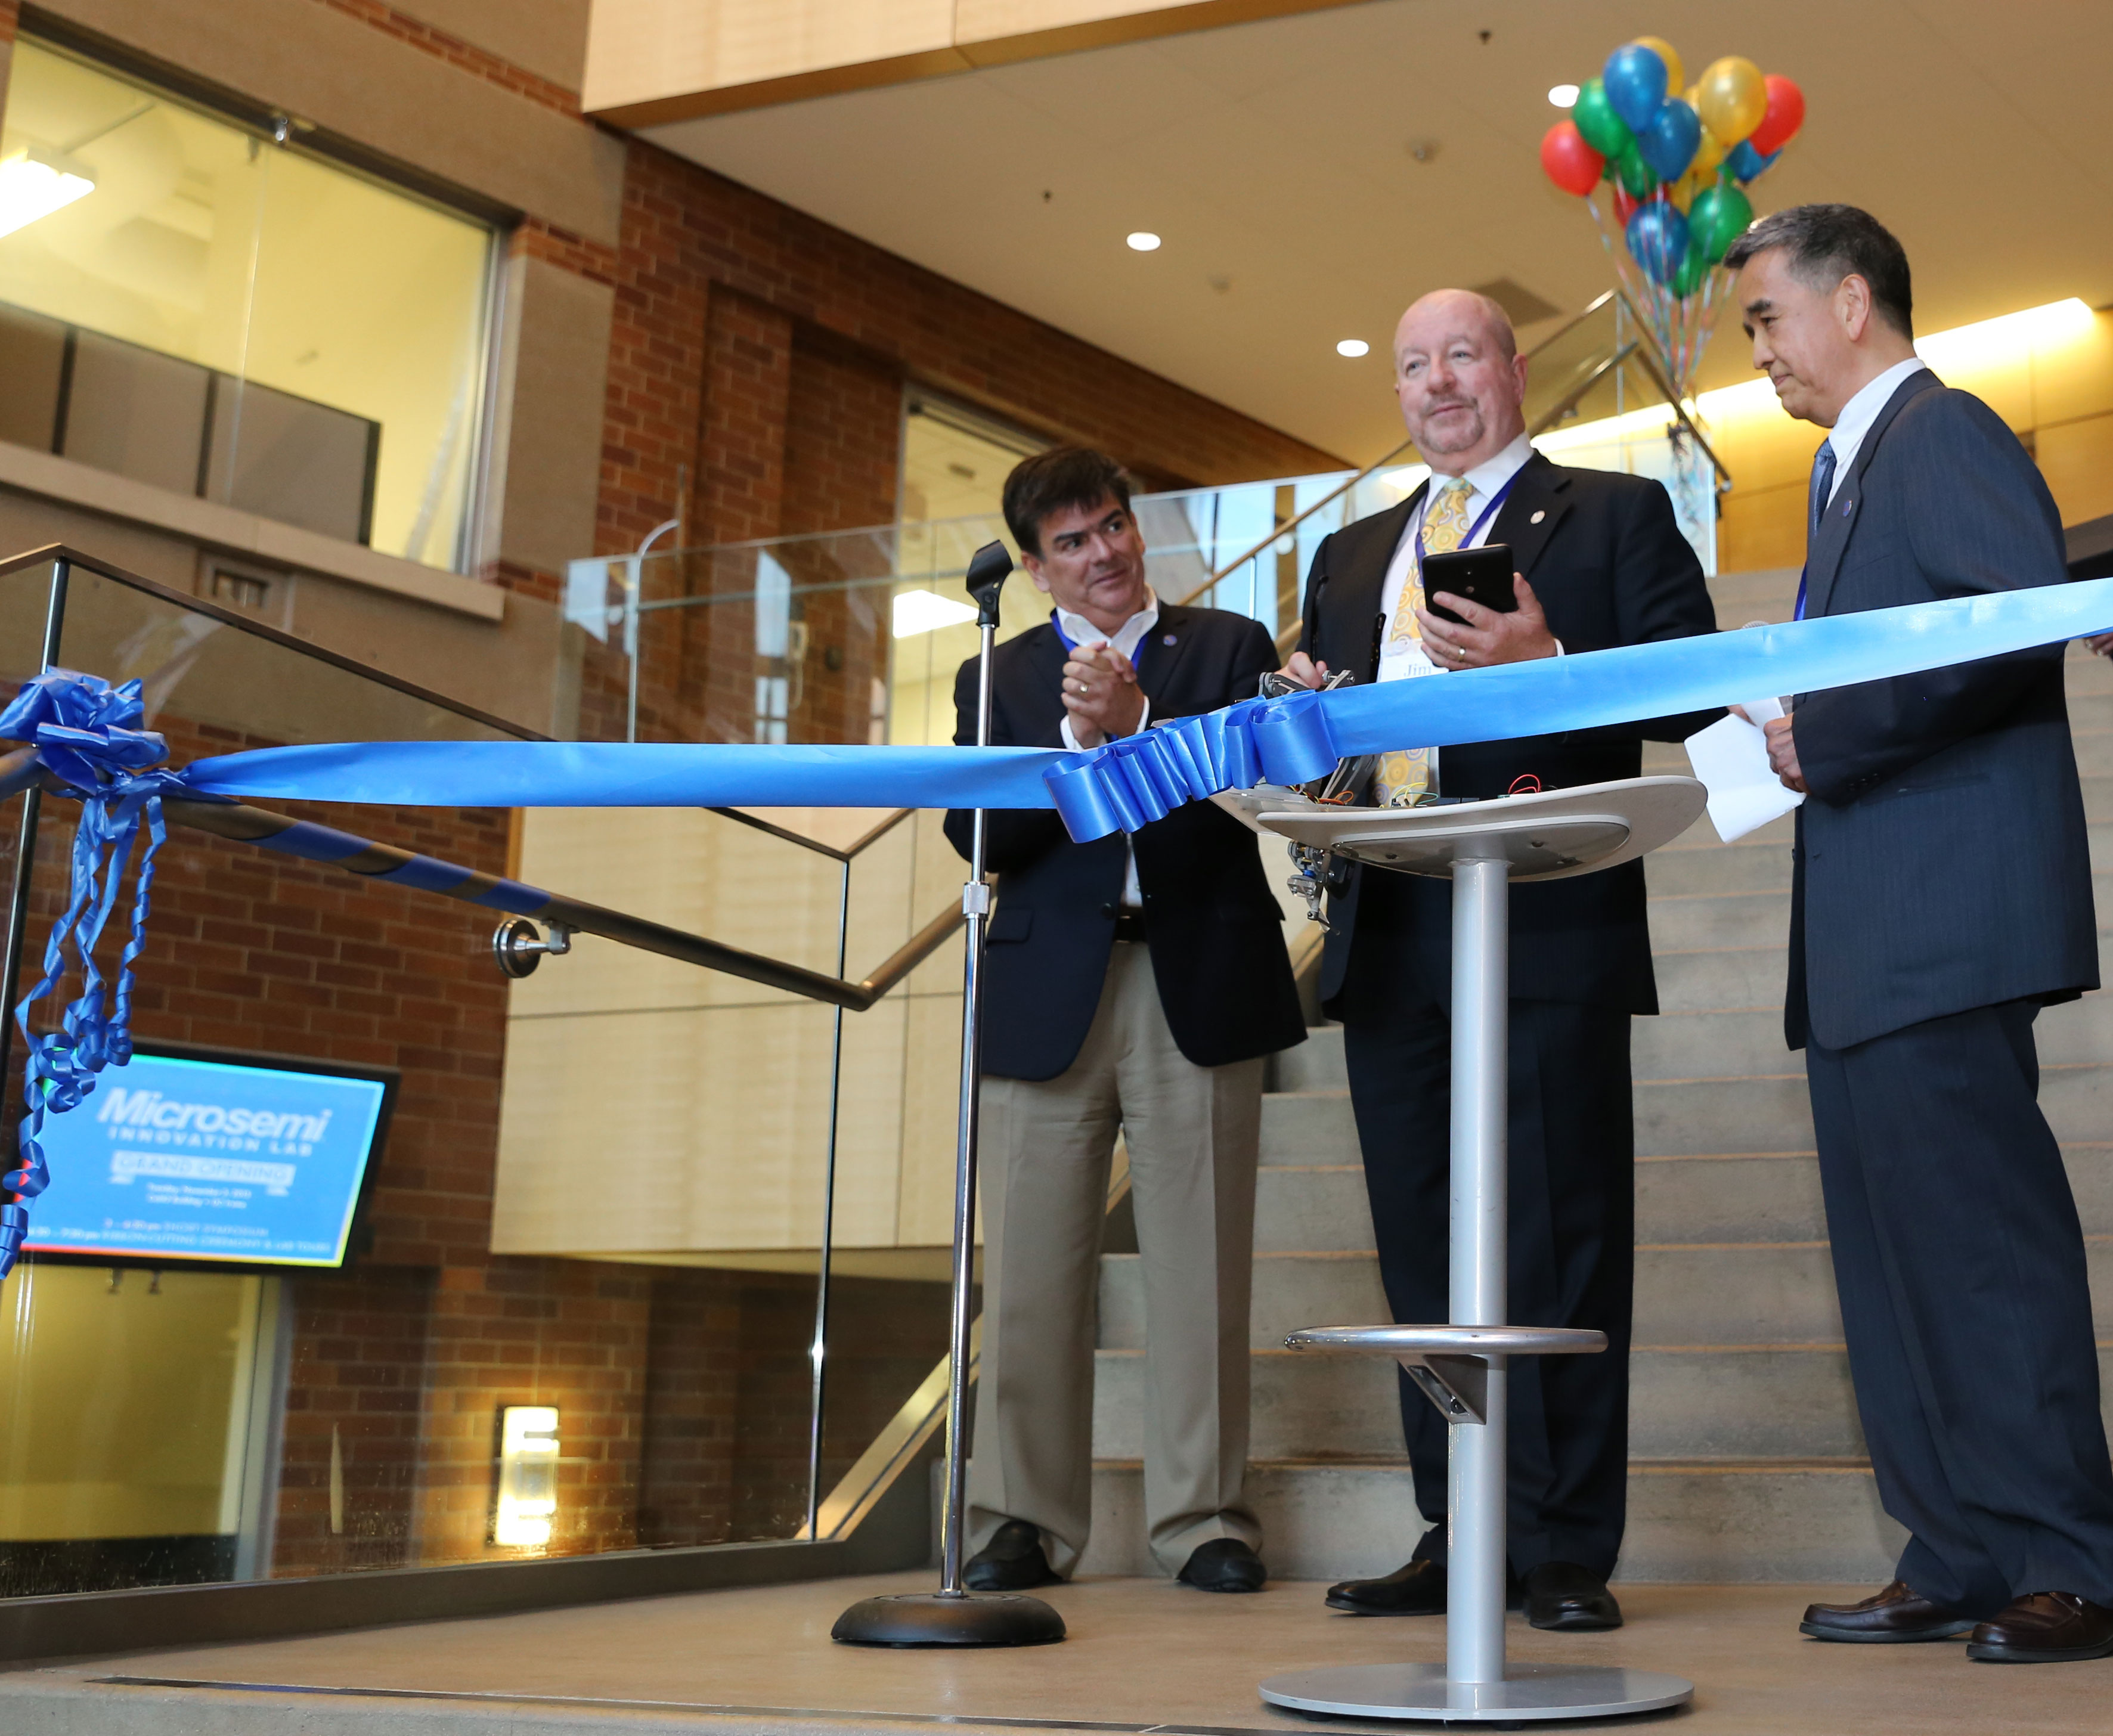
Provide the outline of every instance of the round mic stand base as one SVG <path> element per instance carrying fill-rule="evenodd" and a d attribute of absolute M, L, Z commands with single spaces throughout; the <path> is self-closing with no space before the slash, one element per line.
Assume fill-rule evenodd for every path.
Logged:
<path fill-rule="evenodd" d="M 1051 1643 L 1066 1638 L 1065 1624 L 1052 1606 L 1031 1597 L 1006 1593 L 934 1593 L 881 1596 L 865 1599 L 843 1613 L 832 1629 L 832 1639 L 846 1643 L 895 1647 L 1017 1647 Z"/>

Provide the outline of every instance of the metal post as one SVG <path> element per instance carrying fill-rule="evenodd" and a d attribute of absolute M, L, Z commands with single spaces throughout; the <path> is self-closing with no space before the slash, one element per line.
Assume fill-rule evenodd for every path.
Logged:
<path fill-rule="evenodd" d="M 848 1643 L 893 1646 L 1008 1646 L 1046 1643 L 1064 1638 L 1065 1625 L 1055 1611 L 1037 1599 L 1019 1593 L 970 1593 L 962 1584 L 965 1501 L 968 1369 L 971 1332 L 979 1104 L 982 979 L 991 891 L 985 877 L 988 816 L 979 809 L 971 816 L 970 873 L 962 896 L 966 929 L 944 1473 L 941 1587 L 935 1594 L 885 1596 L 865 1599 L 844 1613 L 832 1629 L 832 1638 Z M 993 542 L 978 550 L 969 567 L 966 588 L 977 604 L 980 645 L 976 740 L 979 747 L 990 745 L 993 712 L 993 663 L 1000 591 L 1013 563 L 1002 544 Z"/>
<path fill-rule="evenodd" d="M 965 1502 L 967 1374 L 970 1342 L 979 1110 L 981 985 L 990 896 L 985 874 L 987 815 L 981 809 L 973 811 L 970 877 L 962 895 L 966 933 L 954 1233 L 948 1408 L 945 1434 L 946 1495 L 942 1517 L 941 1597 L 964 1597 L 961 1579 Z M 989 745 L 993 705 L 992 662 L 996 623 L 986 621 L 980 627 L 977 745 Z"/>
<path fill-rule="evenodd" d="M 1500 852 L 1455 859 L 1454 895 L 1449 1318 L 1454 1325 L 1506 1324 L 1508 864 Z M 1454 1424 L 1449 1432 L 1447 1675 L 1456 1683 L 1497 1683 L 1504 1680 L 1508 1375 L 1502 1356 L 1490 1357 L 1483 1423 Z M 1490 850 L 1485 840 L 1469 848 Z"/>
<path fill-rule="evenodd" d="M 819 1243 L 815 1330 L 810 1351 L 811 1379 L 807 1534 L 810 1541 L 819 1541 L 819 1478 L 825 1393 L 825 1372 L 833 1251 L 834 1188 L 836 1181 L 841 1096 L 844 1008 L 834 1007 L 823 1209 Z M 839 937 L 835 975 L 842 978 L 846 970 L 851 862 L 847 856 L 841 863 Z"/>

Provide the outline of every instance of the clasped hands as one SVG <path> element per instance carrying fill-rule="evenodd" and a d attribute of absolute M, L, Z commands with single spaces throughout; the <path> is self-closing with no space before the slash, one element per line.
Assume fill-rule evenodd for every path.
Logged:
<path fill-rule="evenodd" d="M 1074 736 L 1082 749 L 1096 748 L 1108 740 L 1136 732 L 1145 717 L 1146 701 L 1132 663 L 1111 644 L 1102 641 L 1074 646 L 1063 668 L 1061 694 Z"/>

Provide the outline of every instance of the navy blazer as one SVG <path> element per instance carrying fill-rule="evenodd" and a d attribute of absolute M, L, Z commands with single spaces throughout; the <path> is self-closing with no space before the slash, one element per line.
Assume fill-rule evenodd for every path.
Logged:
<path fill-rule="evenodd" d="M 2065 709 L 2061 643 L 1938 670 L 1796 697 L 1794 741 L 1811 796 L 1799 809 L 1785 1033 L 1793 1050 L 1811 1038 L 1837 1050 L 1935 1018 L 2015 1000 L 2069 1000 L 2100 981 L 2086 822 Z M 1986 403 L 1922 371 L 1901 383 L 1869 430 L 1812 538 L 1807 562 L 1808 616 L 1827 616 L 2067 581 L 2061 518 L 2042 476 L 2018 440 Z"/>
<path fill-rule="evenodd" d="M 1714 631 L 1714 609 L 1698 558 L 1680 531 L 1669 496 L 1658 481 L 1621 473 L 1559 467 L 1536 452 L 1521 470 L 1487 539 L 1512 547 L 1515 567 L 1533 586 L 1553 632 L 1570 654 Z M 1521 885 L 1511 891 L 1510 993 L 1513 996 L 1598 1005 L 1642 1014 L 1658 1010 L 1647 926 L 1643 863 L 1636 861 L 1586 877 Z M 1439 788 L 1450 795 L 1499 796 L 1523 773 L 1554 789 L 1640 776 L 1642 740 L 1682 740 L 1722 713 L 1709 712 L 1610 727 L 1443 748 L 1439 754 Z M 1386 570 L 1423 490 L 1399 506 L 1345 527 L 1322 542 L 1309 576 L 1303 650 L 1365 683 L 1376 679 L 1379 618 Z M 1451 1004 L 1451 883 L 1425 877 L 1405 877 L 1410 884 L 1393 904 L 1411 925 L 1406 937 L 1422 988 L 1444 1005 Z M 1363 874 L 1394 872 L 1350 868 L 1330 900 L 1330 931 L 1321 982 L 1324 1006 L 1338 996 L 1348 969 Z"/>
<path fill-rule="evenodd" d="M 1283 936 L 1281 910 L 1268 885 L 1253 832 L 1212 803 L 1189 803 L 1143 828 L 1133 839 L 1153 972 L 1169 1028 L 1182 1055 L 1202 1067 L 1248 1060 L 1304 1041 L 1305 1027 Z M 1056 1078 L 1075 1062 L 1088 1034 L 1107 975 L 1126 869 L 1122 835 L 1075 844 L 1052 810 L 994 810 L 988 814 L 987 861 L 998 878 L 987 959 L 983 1071 L 993 1076 L 1038 1081 Z M 1229 612 L 1161 604 L 1158 622 L 1139 648 L 1135 666 L 1154 721 L 1212 711 L 1256 695 L 1259 675 L 1279 666 L 1275 645 L 1260 622 Z M 1063 644 L 1051 622 L 997 646 L 993 658 L 993 744 L 1061 747 Z M 978 664 L 970 658 L 956 677 L 957 744 L 975 740 Z M 946 835 L 966 859 L 972 816 L 958 809 L 947 816 Z"/>

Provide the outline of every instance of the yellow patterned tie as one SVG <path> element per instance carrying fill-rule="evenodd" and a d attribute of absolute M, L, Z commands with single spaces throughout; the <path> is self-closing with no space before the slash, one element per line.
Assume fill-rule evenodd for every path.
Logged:
<path fill-rule="evenodd" d="M 1425 554 L 1450 553 L 1458 549 L 1472 529 L 1467 508 L 1473 488 L 1464 478 L 1454 478 L 1426 505 L 1420 531 L 1420 544 Z M 1372 799 L 1378 806 L 1408 806 L 1428 790 L 1430 783 L 1430 749 L 1391 751 L 1383 755 L 1375 775 Z M 1387 637 L 1390 645 L 1422 639 L 1422 629 L 1415 611 L 1426 602 L 1419 566 L 1412 562 Z"/>

